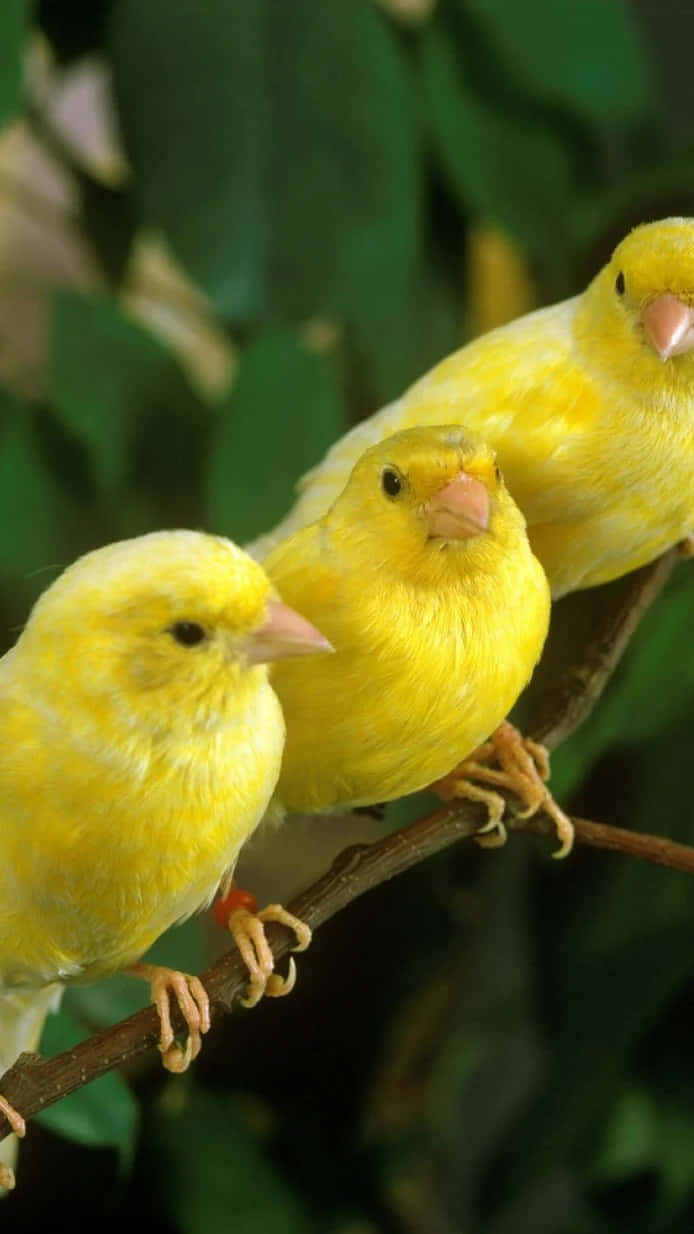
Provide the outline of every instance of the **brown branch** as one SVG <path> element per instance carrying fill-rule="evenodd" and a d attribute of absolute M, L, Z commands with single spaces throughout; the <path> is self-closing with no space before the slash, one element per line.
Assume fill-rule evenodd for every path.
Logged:
<path fill-rule="evenodd" d="M 539 721 L 533 725 L 533 736 L 552 751 L 583 723 L 595 706 L 644 615 L 666 584 L 680 555 L 676 548 L 619 581 L 619 593 L 615 603 L 607 606 L 587 645 L 583 648 L 580 662 L 565 668 L 549 700 L 545 701 Z M 575 593 L 552 611 L 555 615 L 568 600 L 578 603 L 585 593 Z"/>
<path fill-rule="evenodd" d="M 479 806 L 463 802 L 440 808 L 406 828 L 375 843 L 349 848 L 337 857 L 330 870 L 289 905 L 290 911 L 315 929 L 363 893 L 392 878 L 461 839 L 471 837 L 486 820 L 486 812 Z M 579 725 L 591 711 L 647 608 L 666 583 L 677 555 L 674 550 L 627 578 L 614 590 L 590 635 L 580 664 L 574 664 L 542 698 L 542 719 L 532 727 L 538 736 L 553 748 Z M 99 1033 L 62 1054 L 46 1060 L 35 1054 L 23 1054 L 0 1080 L 1 1094 L 27 1118 L 110 1070 L 149 1051 L 159 1039 L 159 1021 L 152 1006 Z M 573 819 L 577 843 L 603 848 L 694 874 L 694 849 L 661 837 L 644 835 L 586 820 Z M 248 980 L 246 970 L 237 949 L 230 950 L 201 977 L 213 1004 L 214 1016 L 229 1011 Z M 554 821 L 542 813 L 530 819 L 505 818 L 509 831 L 554 837 Z M 266 930 L 276 960 L 286 955 L 293 940 L 284 928 L 270 924 Z M 172 1010 L 176 1031 L 186 1031 L 182 1018 L 174 1006 Z M 0 1115 L 0 1140 L 10 1132 L 7 1122 Z"/>
<path fill-rule="evenodd" d="M 289 905 L 290 911 L 315 929 L 369 889 L 390 879 L 462 839 L 471 837 L 487 819 L 484 809 L 468 802 L 440 808 L 404 829 L 374 843 L 347 848 L 334 861 L 331 869 Z M 151 1006 L 49 1060 L 34 1054 L 23 1054 L 1 1079 L 2 1095 L 28 1118 L 114 1068 L 149 1051 L 158 1041 L 159 1025 L 156 1010 Z M 694 849 L 657 836 L 644 835 L 582 819 L 573 819 L 577 842 L 633 856 L 694 874 Z M 238 952 L 235 948 L 219 959 L 201 978 L 213 1003 L 213 1019 L 237 1008 L 232 1005 L 244 988 L 248 975 Z M 540 813 L 531 819 L 509 818 L 506 825 L 513 832 L 554 837 L 556 827 L 550 817 Z M 266 929 L 275 959 L 281 959 L 290 949 L 292 938 L 284 928 L 270 924 Z M 184 1022 L 174 1007 L 176 1031 L 184 1032 Z M 0 1140 L 11 1130 L 0 1115 Z"/>

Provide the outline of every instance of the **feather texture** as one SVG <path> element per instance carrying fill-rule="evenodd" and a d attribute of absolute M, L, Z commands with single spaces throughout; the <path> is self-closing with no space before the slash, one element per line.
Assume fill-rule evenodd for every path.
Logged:
<path fill-rule="evenodd" d="M 687 325 L 694 300 L 694 219 L 670 219 L 638 227 L 628 236 L 582 295 L 527 315 L 481 337 L 442 361 L 399 399 L 353 429 L 332 447 L 324 460 L 301 481 L 298 501 L 287 519 L 250 549 L 262 560 L 281 540 L 324 514 L 344 486 L 356 459 L 369 447 L 396 431 L 418 426 L 460 423 L 487 440 L 495 450 L 508 487 L 526 517 L 531 545 L 545 568 L 554 597 L 613 579 L 651 560 L 694 529 L 694 328 Z M 683 308 L 683 332 L 670 350 L 658 348 L 648 327 L 648 312 L 668 296 Z"/>
<path fill-rule="evenodd" d="M 530 550 L 522 517 L 497 474 L 493 451 L 458 428 L 442 427 L 401 432 L 363 454 L 342 493 L 323 518 L 278 545 L 265 562 L 268 573 L 289 603 L 299 607 L 331 640 L 336 654 L 300 664 L 277 664 L 272 679 L 284 710 L 288 733 L 276 798 L 284 810 L 309 812 L 388 800 L 415 791 L 446 774 L 502 721 L 529 678 L 543 646 L 549 617 L 549 589 L 542 569 Z M 459 534 L 438 534 L 450 521 L 448 493 L 457 491 L 462 510 L 482 518 L 488 504 L 488 525 L 462 528 Z M 383 476 L 394 470 L 401 479 L 395 498 L 383 491 Z"/>

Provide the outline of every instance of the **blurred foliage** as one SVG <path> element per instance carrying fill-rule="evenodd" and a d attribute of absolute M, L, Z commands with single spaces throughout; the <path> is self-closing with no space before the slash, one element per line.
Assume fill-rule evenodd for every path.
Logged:
<path fill-rule="evenodd" d="M 294 482 L 348 423 L 392 397 L 470 331 L 580 289 L 631 224 L 667 213 L 694 214 L 694 140 L 689 103 L 694 16 L 675 0 L 627 1 L 371 0 L 205 0 L 3 0 L 0 17 L 0 615 L 8 646 L 34 598 L 61 566 L 95 544 L 167 525 L 209 526 L 241 541 L 269 527 L 289 504 Z M 291 1000 L 239 1015 L 214 1031 L 192 1075 L 171 1082 L 151 1060 L 125 1077 L 109 1076 L 49 1110 L 23 1149 L 19 1190 L 4 1205 L 14 1231 L 32 1231 L 60 1210 L 73 1231 L 145 1221 L 152 1234 L 511 1234 L 689 1234 L 694 1223 L 691 1039 L 694 1017 L 689 938 L 694 902 L 686 876 L 591 851 L 557 869 L 523 839 L 497 855 L 455 850 L 368 896 L 319 932 Z M 554 780 L 576 812 L 693 841 L 688 769 L 693 686 L 690 647 L 691 566 L 683 566 L 645 621 L 594 716 L 554 758 Z M 146 989 L 127 978 L 68 993 L 43 1045 L 52 1052 L 143 1004 Z M 159 942 L 156 955 L 192 972 L 205 968 L 212 944 L 208 923 L 195 921 Z M 278 895 L 287 895 L 286 873 L 269 837 L 261 851 Z M 294 873 L 309 859 L 310 834 L 297 838 Z M 417 810 L 410 801 L 388 812 L 390 825 Z"/>

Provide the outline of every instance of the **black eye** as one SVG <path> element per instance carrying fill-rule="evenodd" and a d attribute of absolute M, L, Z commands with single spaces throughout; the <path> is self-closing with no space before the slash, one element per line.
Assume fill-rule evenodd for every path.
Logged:
<path fill-rule="evenodd" d="M 495 464 L 495 477 L 498 483 L 502 483 L 502 474 L 498 464 Z"/>
<path fill-rule="evenodd" d="M 621 297 L 625 292 L 625 280 L 623 272 L 620 271 L 617 276 L 615 283 L 615 292 Z"/>
<path fill-rule="evenodd" d="M 401 492 L 403 485 L 402 479 L 394 469 L 390 468 L 385 468 L 381 475 L 381 483 L 383 491 L 388 497 L 393 498 L 397 497 Z"/>
<path fill-rule="evenodd" d="M 206 638 L 206 633 L 203 627 L 197 623 L 193 622 L 182 621 L 174 624 L 170 629 L 171 634 L 178 643 L 184 646 L 189 647 L 194 646 L 202 642 Z"/>

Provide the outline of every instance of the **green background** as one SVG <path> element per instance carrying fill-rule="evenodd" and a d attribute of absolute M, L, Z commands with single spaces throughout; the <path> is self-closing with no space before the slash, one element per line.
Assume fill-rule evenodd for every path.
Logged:
<path fill-rule="evenodd" d="M 9 647 L 33 600 L 61 566 L 95 545 L 162 526 L 199 525 L 243 540 L 269 527 L 289 506 L 295 480 L 348 424 L 375 409 L 474 331 L 482 299 L 503 315 L 580 291 L 630 225 L 667 214 L 694 215 L 694 142 L 691 99 L 693 20 L 684 6 L 595 0 L 452 0 L 377 5 L 369 0 L 41 0 L 3 0 L 0 10 L 0 460 L 0 628 Z M 216 1029 L 191 1074 L 173 1081 L 151 1060 L 125 1077 L 112 1075 L 48 1111 L 23 1147 L 19 1188 L 2 1209 L 14 1232 L 44 1227 L 113 1231 L 137 1220 L 155 1234 L 686 1234 L 694 1228 L 694 895 L 686 876 L 609 854 L 581 851 L 557 868 L 544 847 L 519 838 L 493 857 L 462 845 L 378 890 L 327 924 L 301 963 L 293 998 L 236 1015 Z M 575 813 L 691 840 L 692 566 L 682 565 L 648 617 L 595 716 L 554 758 L 554 782 Z M 159 238 L 208 301 L 189 289 L 183 299 L 231 350 L 228 374 L 212 388 L 185 362 L 173 337 L 130 311 L 124 292 L 142 236 Z M 107 67 L 129 173 L 98 173 L 64 129 L 29 68 L 39 54 L 56 83 L 88 64 Z M 50 1053 L 143 1004 L 145 990 L 120 978 L 67 996 L 43 1039 Z M 43 272 L 28 238 L 13 243 L 3 208 L 9 204 L 51 239 L 68 229 L 91 273 Z M 68 209 L 49 200 L 35 165 L 2 162 L 8 139 L 19 130 L 59 167 L 71 189 Z M 162 941 L 157 953 L 183 969 L 204 968 L 214 931 L 198 921 Z M 473 259 L 492 226 L 516 246 L 495 274 L 485 275 Z M 19 356 L 36 300 L 43 327 L 28 358 Z M 520 266 L 528 304 L 509 293 Z"/>

